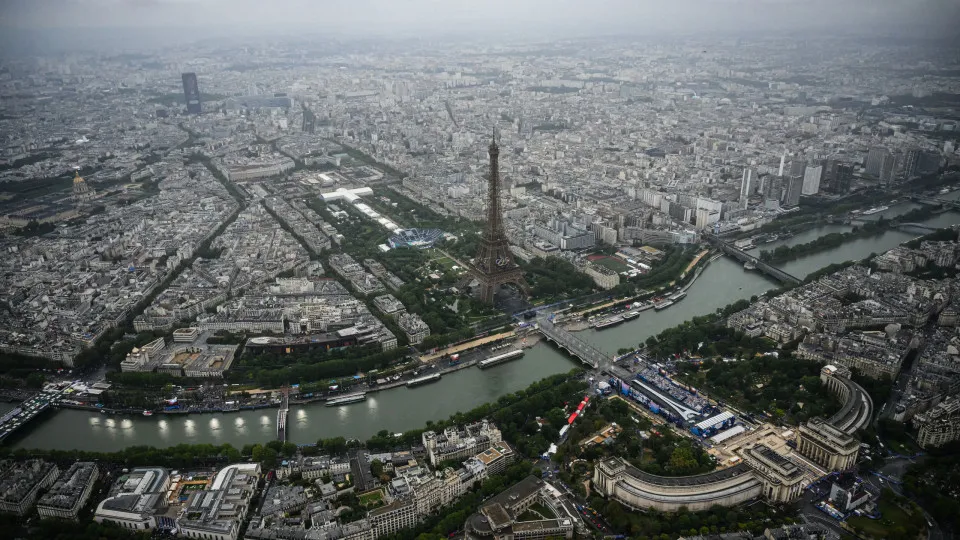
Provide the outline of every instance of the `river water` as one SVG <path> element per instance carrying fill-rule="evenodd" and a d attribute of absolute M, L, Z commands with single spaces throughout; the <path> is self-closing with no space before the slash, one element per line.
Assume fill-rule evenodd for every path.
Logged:
<path fill-rule="evenodd" d="M 286 429 L 290 441 L 300 444 L 315 442 L 319 439 L 340 436 L 367 439 L 383 429 L 395 432 L 422 427 L 429 420 L 439 420 L 495 400 L 501 396 L 524 388 L 546 376 L 571 370 L 579 364 L 548 346 L 536 345 L 520 359 L 484 370 L 470 367 L 443 376 L 440 381 L 415 388 L 403 387 L 370 394 L 365 402 L 329 408 L 321 403 L 291 406 Z M 181 443 L 229 443 L 238 447 L 248 443 L 265 442 L 276 438 L 276 409 L 270 409 L 210 414 L 135 416 L 110 416 L 91 412 L 65 409 L 46 416 L 42 422 L 36 422 L 15 438 L 14 447 L 73 449 L 108 451 L 133 445 L 170 446 Z"/>
<path fill-rule="evenodd" d="M 383 429 L 395 432 L 421 427 L 429 420 L 440 420 L 526 387 L 533 382 L 550 375 L 570 370 L 578 364 L 548 344 L 540 343 L 527 351 L 523 358 L 484 370 L 474 367 L 445 375 L 441 381 L 411 389 L 401 388 L 373 394 L 364 402 L 338 407 L 327 407 L 320 403 L 293 407 L 288 418 L 288 439 L 298 444 L 311 443 L 321 438 L 340 436 L 366 439 Z M 64 410 L 47 415 L 13 438 L 14 447 L 110 451 L 133 445 L 169 446 L 182 443 L 244 444 L 269 441 L 276 437 L 276 409 L 181 416 L 156 415 L 151 417 L 112 417 L 84 411 Z M 734 260 L 723 256 L 712 263 L 689 289 L 685 299 L 664 311 L 647 310 L 633 321 L 602 331 L 588 330 L 577 334 L 611 356 L 620 348 L 637 346 L 649 337 L 695 316 L 707 314 L 741 299 L 747 299 L 777 286 L 776 282 L 755 271 L 746 271 Z M 782 263 L 779 268 L 799 278 L 830 264 L 867 257 L 872 253 L 881 253 L 917 235 L 888 230 L 879 236 L 855 240 L 838 248 Z M 829 232 L 846 232 L 849 227 L 829 225 L 799 234 L 787 240 L 763 245 L 764 249 L 807 242 Z M 931 216 L 921 222 L 932 227 L 943 227 L 960 222 L 960 213 L 948 212 Z M 902 213 L 915 206 L 907 202 L 886 212 Z"/>

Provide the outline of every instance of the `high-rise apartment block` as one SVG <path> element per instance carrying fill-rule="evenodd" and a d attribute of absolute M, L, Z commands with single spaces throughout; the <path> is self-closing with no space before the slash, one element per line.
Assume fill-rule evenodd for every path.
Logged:
<path fill-rule="evenodd" d="M 890 156 L 890 152 L 886 148 L 880 147 L 874 147 L 869 150 L 865 162 L 865 172 L 869 175 L 876 177 L 880 177 L 883 164 L 885 159 Z"/>
<path fill-rule="evenodd" d="M 894 183 L 897 163 L 896 157 L 889 152 L 883 155 L 878 175 L 880 186 L 887 187 Z"/>
<path fill-rule="evenodd" d="M 823 175 L 823 183 L 826 190 L 832 193 L 841 194 L 849 192 L 853 174 L 853 169 L 851 165 L 835 159 L 831 159 L 824 162 Z"/>
<path fill-rule="evenodd" d="M 804 178 L 802 174 L 795 174 L 787 178 L 787 182 L 784 191 L 784 197 L 783 202 L 785 207 L 793 207 L 799 204 Z"/>
<path fill-rule="evenodd" d="M 739 205 L 741 209 L 746 209 L 748 205 L 748 199 L 751 194 L 756 182 L 756 173 L 752 168 L 747 168 L 743 170 L 739 200 Z"/>
<path fill-rule="evenodd" d="M 806 167 L 804 172 L 802 192 L 803 195 L 814 195 L 818 193 L 820 189 L 820 184 L 822 176 L 823 166 L 816 166 L 814 167 Z"/>

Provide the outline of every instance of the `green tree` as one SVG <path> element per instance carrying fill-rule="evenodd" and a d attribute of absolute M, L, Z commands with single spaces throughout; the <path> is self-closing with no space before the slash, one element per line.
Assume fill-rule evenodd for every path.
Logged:
<path fill-rule="evenodd" d="M 294 456 L 296 453 L 298 448 L 296 444 L 291 442 L 284 442 L 281 449 L 281 453 L 283 456 L 288 458 Z"/>
<path fill-rule="evenodd" d="M 278 453 L 274 448 L 270 447 L 266 447 L 263 451 L 263 456 L 262 463 L 265 469 L 270 469 L 277 467 Z"/>
<path fill-rule="evenodd" d="M 673 451 L 667 466 L 675 475 L 683 475 L 688 471 L 696 469 L 698 465 L 696 460 L 693 456 L 691 449 L 687 446 L 683 445 L 678 445 Z"/>
<path fill-rule="evenodd" d="M 39 372 L 35 372 L 29 374 L 26 379 L 26 385 L 31 388 L 41 388 L 45 382 L 45 378 L 43 374 Z"/>

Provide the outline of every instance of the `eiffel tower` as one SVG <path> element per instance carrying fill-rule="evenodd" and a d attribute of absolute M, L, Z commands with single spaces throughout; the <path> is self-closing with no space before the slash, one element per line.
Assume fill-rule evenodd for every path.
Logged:
<path fill-rule="evenodd" d="M 489 147 L 490 165 L 490 172 L 488 188 L 487 215 L 484 233 L 472 269 L 473 273 L 480 283 L 480 300 L 492 305 L 497 291 L 502 284 L 515 284 L 524 294 L 528 294 L 529 288 L 524 278 L 522 269 L 516 264 L 509 249 L 509 243 L 503 227 L 500 198 L 499 148 L 496 142 L 496 133 Z"/>

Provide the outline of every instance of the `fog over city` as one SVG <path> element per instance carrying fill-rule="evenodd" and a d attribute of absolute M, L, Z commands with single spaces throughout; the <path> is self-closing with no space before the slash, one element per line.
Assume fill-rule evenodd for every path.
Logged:
<path fill-rule="evenodd" d="M 5 0 L 0 7 L 0 27 L 17 32 L 4 38 L 16 49 L 34 38 L 36 47 L 77 49 L 100 46 L 134 49 L 153 44 L 218 37 L 290 36 L 302 34 L 372 39 L 398 37 L 434 37 L 518 39 L 576 37 L 617 34 L 641 36 L 695 35 L 704 33 L 748 36 L 793 33 L 802 38 L 830 34 L 919 38 L 956 37 L 956 25 L 960 18 L 960 3 L 956 0 L 492 0 L 481 1 L 447 0 Z"/>
<path fill-rule="evenodd" d="M 0 536 L 25 539 L 408 540 L 536 540 L 590 538 L 645 540 L 950 540 L 960 527 L 960 0 L 0 0 Z"/>

